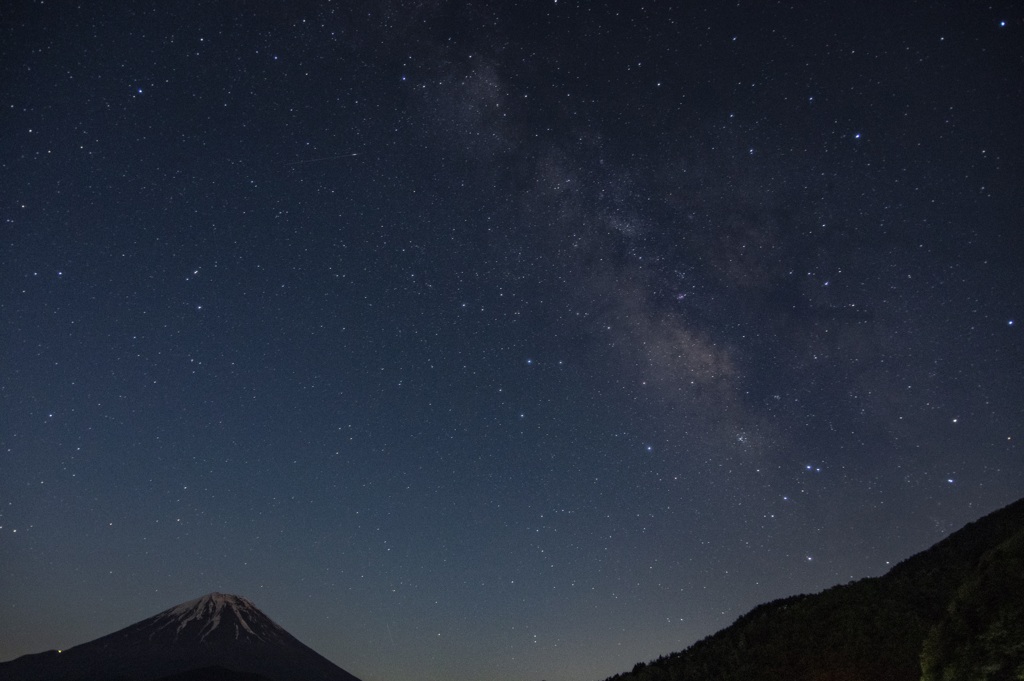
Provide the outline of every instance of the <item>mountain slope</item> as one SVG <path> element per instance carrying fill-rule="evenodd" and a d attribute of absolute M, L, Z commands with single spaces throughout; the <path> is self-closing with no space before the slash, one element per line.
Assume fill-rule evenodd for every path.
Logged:
<path fill-rule="evenodd" d="M 1009 539 L 985 554 L 976 568 L 958 589 L 943 621 L 932 629 L 924 644 L 922 655 L 922 681 L 942 681 L 946 679 L 970 679 L 977 681 L 1004 679 L 1024 679 L 1024 528 Z"/>
<path fill-rule="evenodd" d="M 178 605 L 121 630 L 67 650 L 28 655 L 0 665 L 0 680 L 9 681 L 148 681 L 167 677 L 198 680 L 207 678 L 260 679 L 271 681 L 359 681 L 354 677 L 301 643 L 245 599 L 237 596 L 213 593 Z"/>
<path fill-rule="evenodd" d="M 813 595 L 794 596 L 759 606 L 728 627 L 682 651 L 634 667 L 633 671 L 611 677 L 608 681 L 850 681 L 919 681 L 924 663 L 928 679 L 959 678 L 1024 678 L 998 675 L 1011 669 L 1024 672 L 1024 621 L 1024 576 L 1024 510 L 1024 498 L 961 529 L 929 549 L 902 562 L 882 577 L 861 580 Z"/>

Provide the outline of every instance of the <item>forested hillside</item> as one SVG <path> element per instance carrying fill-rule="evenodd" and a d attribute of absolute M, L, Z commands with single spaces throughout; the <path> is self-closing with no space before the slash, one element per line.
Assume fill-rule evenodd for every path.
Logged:
<path fill-rule="evenodd" d="M 834 587 L 816 595 L 793 596 L 759 606 L 725 629 L 684 650 L 647 663 L 638 663 L 632 671 L 611 677 L 608 681 L 862 681 L 924 681 L 1024 679 L 1024 503 L 1023 499 L 969 525 L 929 549 L 897 565 L 885 575 Z"/>

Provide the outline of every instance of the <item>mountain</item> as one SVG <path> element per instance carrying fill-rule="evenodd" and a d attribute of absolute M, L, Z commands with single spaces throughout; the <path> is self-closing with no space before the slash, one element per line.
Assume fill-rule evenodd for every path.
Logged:
<path fill-rule="evenodd" d="M 274 622 L 245 598 L 228 594 L 212 593 L 173 607 L 121 630 L 69 649 L 24 656 L 0 665 L 0 681 L 360 681 L 303 644 Z"/>
<path fill-rule="evenodd" d="M 934 546 L 898 564 L 882 577 L 864 579 L 811 595 L 794 596 L 758 606 L 729 627 L 685 649 L 648 663 L 638 663 L 631 671 L 611 677 L 608 681 L 801 681 L 998 681 L 1024 678 L 1024 498 L 961 529 Z"/>

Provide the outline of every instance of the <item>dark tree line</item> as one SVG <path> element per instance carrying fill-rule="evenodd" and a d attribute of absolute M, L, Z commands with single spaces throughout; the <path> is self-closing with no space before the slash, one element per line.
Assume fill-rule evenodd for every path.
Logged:
<path fill-rule="evenodd" d="M 931 548 L 895 566 L 887 575 L 838 586 L 812 596 L 796 596 L 761 605 L 737 620 L 733 625 L 692 645 L 689 649 L 634 666 L 630 672 L 611 677 L 608 681 L 858 681 L 955 681 L 966 679 L 985 681 L 1024 680 L 1024 504 L 1024 499 L 969 525 Z"/>

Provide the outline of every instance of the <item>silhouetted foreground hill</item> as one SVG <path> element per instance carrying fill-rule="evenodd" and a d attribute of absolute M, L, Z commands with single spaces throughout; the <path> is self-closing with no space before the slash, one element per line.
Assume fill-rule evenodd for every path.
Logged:
<path fill-rule="evenodd" d="M 1024 498 L 965 527 L 930 548 L 893 567 L 886 575 L 831 588 L 816 595 L 795 596 L 760 605 L 730 626 L 682 651 L 634 667 L 633 671 L 612 676 L 608 681 L 981 681 L 1024 679 Z"/>
<path fill-rule="evenodd" d="M 0 665 L 0 681 L 360 681 L 301 643 L 245 599 L 237 596 L 213 593 L 176 606 L 126 628 L 67 650 L 27 655 Z"/>
<path fill-rule="evenodd" d="M 153 681 L 273 681 L 266 676 L 234 671 L 219 666 L 217 667 L 207 667 L 160 678 Z"/>

